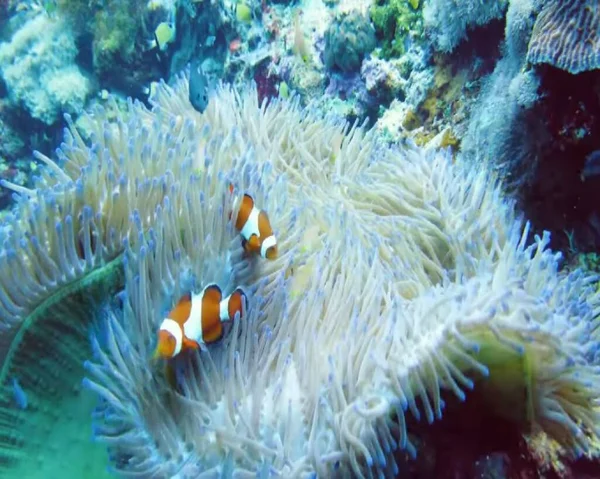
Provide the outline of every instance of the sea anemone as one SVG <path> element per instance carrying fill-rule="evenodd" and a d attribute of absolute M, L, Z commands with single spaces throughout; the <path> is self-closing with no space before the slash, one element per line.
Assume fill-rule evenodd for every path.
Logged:
<path fill-rule="evenodd" d="M 99 439 L 107 443 L 116 468 L 123 476 L 168 477 L 198 477 L 204 473 L 298 476 L 395 475 L 397 449 L 417 453 L 408 428 L 409 416 L 431 422 L 441 417 L 448 393 L 464 399 L 475 382 L 489 376 L 486 383 L 508 393 L 524 390 L 514 411 L 526 425 L 539 427 L 574 455 L 588 452 L 598 433 L 597 372 L 595 365 L 597 299 L 589 278 L 580 272 L 565 275 L 558 273 L 559 255 L 547 250 L 548 234 L 529 242 L 529 227 L 514 216 L 514 205 L 504 199 L 487 171 L 470 172 L 453 163 L 448 152 L 426 153 L 409 145 L 401 149 L 383 145 L 375 134 L 358 127 L 348 129 L 286 100 L 258 106 L 253 89 L 240 95 L 226 89 L 220 91 L 203 117 L 190 110 L 184 78 L 173 87 L 161 85 L 152 111 L 137 112 L 147 122 L 159 120 L 166 129 L 190 119 L 208 132 L 193 161 L 203 184 L 193 188 L 184 178 L 151 222 L 162 234 L 132 246 L 128 251 L 125 313 L 110 314 L 106 345 L 98 338 L 86 385 L 102 397 L 96 429 Z M 229 287 L 240 282 L 251 290 L 249 310 L 220 345 L 175 361 L 176 387 L 147 363 L 152 333 L 187 283 L 182 274 L 201 286 L 220 277 Z M 284 253 L 274 264 L 245 263 L 235 253 L 235 233 L 223 218 L 223 191 L 228 181 L 257 193 L 272 219 Z M 186 218 L 206 226 L 183 226 L 172 218 Z"/>
<path fill-rule="evenodd" d="M 118 300 L 96 305 L 91 360 L 86 362 L 85 387 L 100 398 L 93 416 L 95 437 L 108 446 L 112 468 L 125 477 L 189 477 L 278 474 L 284 477 L 393 476 L 398 472 L 397 451 L 417 452 L 411 422 L 423 418 L 429 423 L 441 418 L 448 398 L 463 400 L 475 386 L 511 403 L 510 413 L 527 429 L 538 427 L 571 454 L 591 453 L 598 434 L 597 301 L 591 278 L 580 271 L 560 273 L 560 256 L 547 249 L 548 235 L 533 237 L 484 164 L 477 172 L 453 162 L 449 151 L 426 152 L 411 145 L 391 146 L 359 125 L 349 127 L 288 99 L 258 103 L 255 88 L 237 93 L 228 88 L 219 89 L 202 115 L 189 105 L 185 76 L 171 87 L 161 83 L 153 99 L 152 111 L 134 102 L 113 122 L 101 108 L 88 117 L 93 132 L 88 147 L 73 128 L 58 153 L 61 169 L 44 156 L 50 168 L 35 191 L 19 190 L 24 200 L 60 187 L 97 213 L 77 215 L 82 220 L 57 246 L 55 257 L 85 260 L 103 244 L 115 245 L 96 263 L 74 270 L 72 282 L 90 275 L 113 257 L 121 257 L 125 287 Z M 226 291 L 241 285 L 248 290 L 249 306 L 221 342 L 166 363 L 175 380 L 150 358 L 158 324 L 183 292 L 216 282 Z M 232 206 L 229 185 L 237 192 L 249 191 L 269 214 L 280 245 L 280 255 L 274 262 L 245 257 L 227 212 Z M 8 236 L 19 244 L 30 223 L 16 218 Z M 507 409 L 500 400 L 493 407 Z"/>

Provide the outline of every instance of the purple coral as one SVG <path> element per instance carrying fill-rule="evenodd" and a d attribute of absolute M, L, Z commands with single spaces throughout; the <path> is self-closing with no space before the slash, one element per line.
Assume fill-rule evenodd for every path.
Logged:
<path fill-rule="evenodd" d="M 550 0 L 545 5 L 536 20 L 529 46 L 527 59 L 532 64 L 546 63 L 573 74 L 600 68 L 600 3 L 596 0 Z"/>

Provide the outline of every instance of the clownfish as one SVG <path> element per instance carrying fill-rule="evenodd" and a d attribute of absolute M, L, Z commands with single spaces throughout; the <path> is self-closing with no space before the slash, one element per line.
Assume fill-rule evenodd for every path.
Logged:
<path fill-rule="evenodd" d="M 210 284 L 199 294 L 188 294 L 182 297 L 173 309 L 161 323 L 158 333 L 158 342 L 153 358 L 171 358 L 186 350 L 204 348 L 209 344 L 217 341 L 223 336 L 223 323 L 234 319 L 236 314 L 244 315 L 247 307 L 247 298 L 245 293 L 241 288 L 237 288 L 232 294 L 223 299 L 221 290 L 217 284 Z"/>
<path fill-rule="evenodd" d="M 244 194 L 242 200 L 235 223 L 235 227 L 240 233 L 242 237 L 242 245 L 246 253 L 258 253 L 262 257 L 271 260 L 276 259 L 278 254 L 277 241 L 275 236 L 267 213 L 256 206 L 253 198 L 249 194 Z M 234 190 L 233 185 L 229 185 L 230 195 Z M 229 217 L 231 220 L 231 212 Z"/>

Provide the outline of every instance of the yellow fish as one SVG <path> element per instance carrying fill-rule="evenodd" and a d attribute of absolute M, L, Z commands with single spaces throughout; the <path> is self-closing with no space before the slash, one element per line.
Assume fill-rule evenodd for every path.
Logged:
<path fill-rule="evenodd" d="M 161 22 L 156 28 L 154 34 L 154 39 L 150 43 L 150 48 L 158 47 L 160 51 L 165 51 L 168 44 L 175 40 L 175 28 L 173 24 L 169 22 Z"/>

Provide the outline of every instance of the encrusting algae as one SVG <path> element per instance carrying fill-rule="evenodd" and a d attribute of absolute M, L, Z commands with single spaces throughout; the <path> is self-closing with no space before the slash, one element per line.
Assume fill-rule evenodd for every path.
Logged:
<path fill-rule="evenodd" d="M 526 430 L 535 426 L 571 455 L 587 454 L 598 437 L 597 295 L 590 278 L 580 271 L 560 273 L 560 256 L 548 250 L 548 235 L 529 240 L 529 227 L 520 220 L 487 170 L 470 171 L 462 164 L 453 164 L 448 151 L 426 152 L 412 145 L 388 146 L 372 131 L 348 126 L 301 108 L 296 98 L 258 105 L 254 88 L 238 94 L 224 87 L 212 99 L 202 115 L 190 105 L 185 77 L 171 87 L 161 83 L 155 91 L 152 111 L 135 102 L 113 123 L 99 109 L 89 119 L 94 131 L 87 145 L 72 126 L 58 154 L 59 167 L 44 157 L 50 168 L 33 191 L 22 190 L 1 257 L 8 258 L 13 250 L 25 258 L 21 244 L 37 236 L 56 246 L 29 266 L 21 259 L 12 270 L 41 284 L 41 272 L 67 269 L 63 283 L 80 281 L 122 254 L 126 289 L 119 302 L 99 305 L 85 387 L 101 398 L 93 416 L 95 437 L 108 446 L 112 467 L 124 477 L 199 477 L 203 474 L 303 477 L 394 476 L 398 471 L 395 452 L 418 453 L 410 437 L 410 416 L 432 422 L 441 418 L 449 396 L 464 400 L 474 386 L 505 395 Z M 247 293 L 248 311 L 219 341 L 172 359 L 175 386 L 151 364 L 159 325 L 173 306 L 187 291 L 198 291 L 215 283 L 227 296 L 240 286 Z M 279 250 L 272 261 L 245 252 L 228 210 L 238 208 L 228 190 L 232 183 L 268 212 Z M 40 327 L 14 318 L 9 309 L 16 299 L 3 272 L 2 319 L 16 327 Z M 53 197 L 79 199 L 67 210 L 55 207 L 51 224 L 27 222 L 27 217 L 51 209 Z M 58 212 L 71 217 L 62 238 L 39 236 L 39 231 L 53 231 Z M 85 238 L 91 226 L 95 248 L 84 239 L 83 257 L 77 256 L 77 238 Z M 52 282 L 38 288 L 40 298 L 54 290 Z"/>

